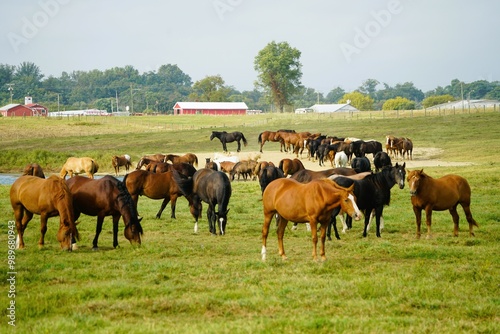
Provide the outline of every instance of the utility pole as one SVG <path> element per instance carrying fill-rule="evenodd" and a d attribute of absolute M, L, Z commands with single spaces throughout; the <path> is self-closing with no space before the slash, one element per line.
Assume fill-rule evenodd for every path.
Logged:
<path fill-rule="evenodd" d="M 15 85 L 11 83 L 9 84 L 7 84 L 9 92 L 10 92 L 10 104 L 14 103 L 13 102 L 13 87 L 11 87 Z"/>

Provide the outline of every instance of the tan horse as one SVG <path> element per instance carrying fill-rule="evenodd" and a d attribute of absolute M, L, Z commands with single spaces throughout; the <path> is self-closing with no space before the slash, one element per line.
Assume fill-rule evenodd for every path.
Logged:
<path fill-rule="evenodd" d="M 54 175 L 46 179 L 34 176 L 21 176 L 12 185 L 10 191 L 10 198 L 15 217 L 18 239 L 17 247 L 23 249 L 25 246 L 23 238 L 24 232 L 29 222 L 32 218 L 34 214 L 40 215 L 41 227 L 41 237 L 38 243 L 40 248 L 44 246 L 44 237 L 47 230 L 47 224 L 48 218 L 58 216 L 60 217 L 60 224 L 57 238 L 63 250 L 71 250 L 72 243 L 72 239 L 78 239 L 78 233 L 75 222 L 74 215 L 72 196 L 65 181 Z"/>
<path fill-rule="evenodd" d="M 68 173 L 70 177 L 72 177 L 79 174 L 86 173 L 89 178 L 94 179 L 93 175 L 97 172 L 99 167 L 97 163 L 92 158 L 86 157 L 79 158 L 75 157 L 70 157 L 63 166 L 59 176 L 64 179 Z"/>
<path fill-rule="evenodd" d="M 175 163 L 188 163 L 194 166 L 198 166 L 198 159 L 196 155 L 192 153 L 188 153 L 186 154 L 181 156 L 173 154 L 167 154 L 165 158 L 165 162 L 169 161 L 174 164 Z"/>

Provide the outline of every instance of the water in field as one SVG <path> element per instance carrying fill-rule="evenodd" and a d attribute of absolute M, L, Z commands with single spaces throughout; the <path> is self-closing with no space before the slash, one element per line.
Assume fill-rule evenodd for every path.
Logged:
<path fill-rule="evenodd" d="M 0 173 L 0 185 L 12 185 L 15 180 L 21 175 L 19 174 L 14 174 Z M 94 175 L 95 179 L 98 179 L 103 177 L 105 175 Z M 123 180 L 123 176 L 118 176 L 117 179 L 119 179 L 121 181 Z M 50 175 L 46 175 L 47 178 Z"/>

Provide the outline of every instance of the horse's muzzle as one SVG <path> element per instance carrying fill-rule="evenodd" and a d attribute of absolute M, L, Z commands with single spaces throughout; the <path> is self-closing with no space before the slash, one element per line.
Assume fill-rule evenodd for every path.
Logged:
<path fill-rule="evenodd" d="M 417 192 L 416 190 L 410 190 L 410 195 L 412 196 L 416 196 Z"/>

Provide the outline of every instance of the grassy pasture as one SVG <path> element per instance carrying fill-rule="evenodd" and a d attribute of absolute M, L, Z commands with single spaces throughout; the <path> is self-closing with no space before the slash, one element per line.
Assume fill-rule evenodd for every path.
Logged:
<path fill-rule="evenodd" d="M 105 119 L 0 119 L 0 172 L 17 172 L 28 162 L 38 161 L 48 172 L 56 172 L 69 155 L 87 155 L 97 158 L 103 172 L 111 172 L 110 157 L 116 153 L 129 153 L 135 162 L 142 154 L 162 152 L 212 152 L 221 150 L 220 142 L 208 140 L 211 129 L 242 130 L 250 143 L 243 151 L 258 151 L 257 136 L 261 131 L 282 128 L 317 131 L 329 134 L 382 140 L 388 134 L 411 137 L 415 146 L 438 148 L 435 160 L 465 162 L 473 161 L 474 165 L 425 167 L 426 172 L 437 177 L 451 172 L 467 177 L 472 189 L 472 212 L 480 227 L 475 229 L 476 237 L 469 237 L 467 224 L 460 208 L 461 226 L 459 238 L 453 237 L 451 216 L 446 212 L 433 213 L 433 239 L 415 239 L 415 225 L 408 190 L 393 189 L 391 203 L 384 211 L 386 225 L 381 238 L 376 238 L 373 230 L 363 239 L 361 224 L 355 222 L 352 230 L 326 245 L 326 262 L 313 262 L 311 256 L 311 237 L 301 225 L 297 231 L 286 230 L 284 241 L 288 259 L 285 263 L 278 257 L 276 235 L 272 229 L 268 239 L 268 260 L 260 261 L 262 214 L 258 182 L 234 182 L 226 237 L 209 236 L 206 217 L 202 216 L 199 234 L 193 234 L 193 221 L 184 198 L 177 200 L 177 220 L 170 219 L 170 207 L 166 208 L 160 221 L 154 218 L 161 202 L 142 198 L 138 202 L 145 232 L 142 246 L 134 249 L 124 237 L 120 225 L 119 248 L 113 250 L 110 219 L 106 219 L 97 252 L 91 251 L 96 218 L 81 216 L 79 228 L 81 236 L 78 250 L 71 253 L 61 252 L 55 237 L 58 219 L 50 218 L 45 249 L 38 250 L 39 217 L 35 216 L 25 232 L 26 250 L 16 252 L 16 331 L 22 333 L 64 332 L 83 333 L 273 333 L 277 332 L 316 333 L 348 332 L 353 333 L 458 333 L 498 333 L 500 329 L 500 210 L 497 205 L 500 194 L 500 114 L 492 112 L 448 115 L 399 114 L 395 116 L 373 112 L 351 116 L 285 115 L 265 115 L 238 117 L 152 117 Z M 2 310 L 1 333 L 10 330 L 6 309 L 12 299 L 8 297 L 7 239 L 8 223 L 13 217 L 9 201 L 9 186 L 0 186 L 0 244 L 4 254 L 0 300 Z M 276 143 L 266 143 L 264 150 L 276 150 Z"/>

